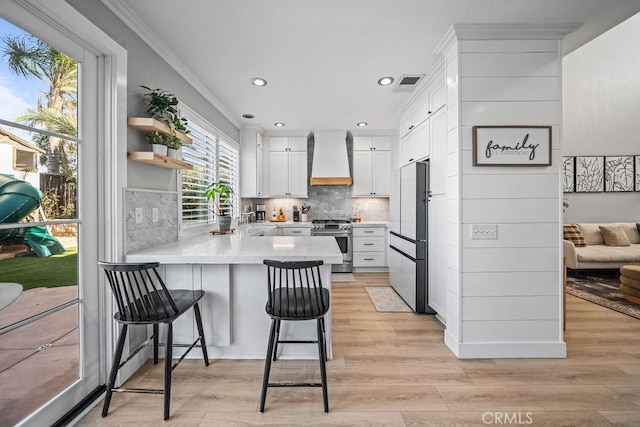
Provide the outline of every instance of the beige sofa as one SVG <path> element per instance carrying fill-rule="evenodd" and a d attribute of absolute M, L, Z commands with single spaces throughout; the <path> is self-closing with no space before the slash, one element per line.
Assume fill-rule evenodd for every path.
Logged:
<path fill-rule="evenodd" d="M 640 265 L 640 233 L 635 223 L 578 223 L 577 225 L 582 235 L 585 239 L 587 245 L 583 247 L 576 247 L 573 242 L 567 240 L 563 240 L 563 254 L 566 258 L 567 262 L 567 267 L 571 269 L 617 269 L 624 265 Z M 611 226 L 620 225 L 627 236 L 631 246 L 606 246 L 599 225 L 606 226 Z"/>

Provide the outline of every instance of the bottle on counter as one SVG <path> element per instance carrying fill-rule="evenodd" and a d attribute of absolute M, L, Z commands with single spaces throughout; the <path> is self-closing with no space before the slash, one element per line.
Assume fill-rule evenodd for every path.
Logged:
<path fill-rule="evenodd" d="M 271 219 L 272 221 L 276 221 L 278 219 L 278 215 L 275 207 L 273 207 L 271 215 Z"/>
<path fill-rule="evenodd" d="M 300 220 L 300 213 L 297 206 L 294 205 L 293 208 L 293 222 L 299 222 Z"/>

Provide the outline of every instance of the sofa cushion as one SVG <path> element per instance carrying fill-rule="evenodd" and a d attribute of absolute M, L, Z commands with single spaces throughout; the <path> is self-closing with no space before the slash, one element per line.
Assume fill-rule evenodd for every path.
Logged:
<path fill-rule="evenodd" d="M 578 262 L 606 262 L 629 263 L 640 262 L 640 244 L 633 245 L 622 247 L 616 247 L 601 245 L 588 245 L 582 248 L 576 248 L 576 254 Z"/>
<path fill-rule="evenodd" d="M 599 227 L 604 239 L 604 241 L 606 246 L 630 246 L 630 242 L 628 237 L 620 225 L 612 226 L 604 226 L 599 226 Z"/>
<path fill-rule="evenodd" d="M 604 245 L 604 239 L 601 232 L 599 228 L 599 224 L 587 223 L 577 223 L 578 228 L 585 239 L 587 245 Z"/>
<path fill-rule="evenodd" d="M 622 266 L 620 269 L 621 274 L 626 277 L 636 280 L 640 281 L 640 266 L 632 265 L 628 265 L 630 266 Z"/>
<path fill-rule="evenodd" d="M 636 244 L 640 243 L 640 232 L 637 226 L 637 224 L 633 223 L 619 223 L 623 230 L 626 234 L 631 244 Z"/>
<path fill-rule="evenodd" d="M 580 230 L 576 224 L 569 225 L 563 225 L 563 239 L 570 241 L 577 247 L 582 247 L 586 246 L 586 242 Z"/>

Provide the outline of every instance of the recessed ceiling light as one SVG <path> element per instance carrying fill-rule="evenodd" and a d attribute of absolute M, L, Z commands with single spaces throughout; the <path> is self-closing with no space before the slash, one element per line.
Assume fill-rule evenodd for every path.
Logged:
<path fill-rule="evenodd" d="M 394 78 L 389 76 L 381 78 L 378 80 L 378 84 L 382 86 L 386 86 L 389 85 L 394 82 Z"/>
<path fill-rule="evenodd" d="M 284 127 L 285 125 L 285 124 L 281 122 L 278 122 L 274 123 L 274 126 L 279 127 Z"/>
<path fill-rule="evenodd" d="M 267 85 L 267 81 L 265 79 L 256 77 L 251 80 L 251 83 L 256 86 L 265 86 Z"/>
<path fill-rule="evenodd" d="M 253 119 L 256 117 L 252 114 L 250 114 L 246 113 L 248 114 L 243 114 L 242 117 L 246 119 Z"/>
<path fill-rule="evenodd" d="M 364 127 L 368 125 L 368 123 L 366 122 L 361 122 L 357 123 L 357 126 L 360 127 Z"/>

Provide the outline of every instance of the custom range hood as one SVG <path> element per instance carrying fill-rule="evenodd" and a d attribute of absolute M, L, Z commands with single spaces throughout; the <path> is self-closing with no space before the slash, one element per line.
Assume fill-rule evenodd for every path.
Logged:
<path fill-rule="evenodd" d="M 348 186 L 352 185 L 352 179 L 350 173 L 347 148 L 346 143 L 347 131 L 318 131 L 314 133 L 314 144 L 310 185 L 335 185 Z"/>

